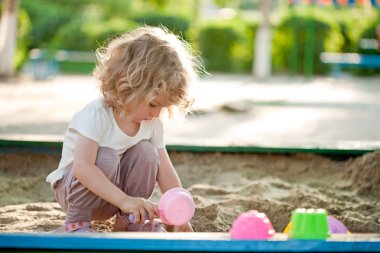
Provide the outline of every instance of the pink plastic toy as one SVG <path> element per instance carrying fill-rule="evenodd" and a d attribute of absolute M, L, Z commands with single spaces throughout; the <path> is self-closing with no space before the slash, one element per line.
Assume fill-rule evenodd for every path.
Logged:
<path fill-rule="evenodd" d="M 159 217 L 165 224 L 170 225 L 182 225 L 191 220 L 194 214 L 195 210 L 195 204 L 192 197 L 190 192 L 185 189 L 177 187 L 178 188 L 173 188 L 164 193 L 161 197 L 158 203 Z M 130 214 L 128 218 L 131 223 L 135 222 L 134 221 L 134 215 Z M 146 219 L 149 219 L 148 213 Z"/>
<path fill-rule="evenodd" d="M 233 223 L 230 233 L 232 239 L 244 239 L 248 240 L 253 239 L 260 240 L 264 240 L 272 238 L 274 236 L 275 230 L 274 230 L 271 222 L 265 214 L 254 210 L 250 210 L 250 211 L 240 214 L 236 220 Z"/>
<path fill-rule="evenodd" d="M 185 189 L 176 187 L 178 188 L 173 188 L 164 193 L 160 199 L 158 203 L 159 216 L 164 223 L 170 225 L 182 225 L 191 220 L 194 214 L 195 210 L 195 204 L 189 191 Z"/>

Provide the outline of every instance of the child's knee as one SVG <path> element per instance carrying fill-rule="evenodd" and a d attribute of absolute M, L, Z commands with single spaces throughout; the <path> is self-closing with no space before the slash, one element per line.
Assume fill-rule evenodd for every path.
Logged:
<path fill-rule="evenodd" d="M 157 149 L 154 145 L 154 144 L 149 141 L 145 140 L 138 142 L 133 148 L 135 153 L 136 152 L 139 154 L 144 156 L 144 159 L 151 160 L 151 162 L 155 162 L 158 161 L 159 157 Z M 150 158 L 152 159 L 147 159 Z"/>
<path fill-rule="evenodd" d="M 140 165 L 139 167 L 143 169 L 146 169 L 157 168 L 159 164 L 159 157 L 157 149 L 154 145 L 154 144 L 149 141 L 143 140 L 145 141 L 141 141 L 132 148 L 131 149 L 131 154 L 130 152 L 131 157 L 133 157 L 137 158 L 136 162 Z"/>
<path fill-rule="evenodd" d="M 111 172 L 111 173 L 117 169 L 119 165 L 119 157 L 116 150 L 106 147 L 99 147 L 95 164 L 104 172 L 108 175 L 107 171 Z"/>

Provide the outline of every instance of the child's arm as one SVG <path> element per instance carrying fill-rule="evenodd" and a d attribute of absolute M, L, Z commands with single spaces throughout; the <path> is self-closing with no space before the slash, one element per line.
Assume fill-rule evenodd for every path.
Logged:
<path fill-rule="evenodd" d="M 158 184 L 160 188 L 161 192 L 165 192 L 170 189 L 176 187 L 182 187 L 180 180 L 167 152 L 165 148 L 161 149 L 159 149 L 158 152 L 160 159 L 160 166 L 158 176 Z"/>
<path fill-rule="evenodd" d="M 157 150 L 159 154 L 160 160 L 160 166 L 158 176 L 158 184 L 160 188 L 162 193 L 163 193 L 172 188 L 177 187 L 182 187 L 180 180 L 175 169 L 165 148 Z M 187 223 L 179 226 L 175 226 L 174 229 L 175 232 L 193 232 L 190 222 Z"/>
<path fill-rule="evenodd" d="M 146 213 L 147 211 L 152 221 L 154 213 L 158 213 L 156 206 L 152 203 L 142 198 L 131 197 L 126 194 L 111 182 L 95 164 L 98 148 L 98 143 L 81 135 L 78 135 L 74 155 L 74 161 L 73 168 L 75 177 L 86 187 L 92 192 L 103 199 L 120 208 L 124 213 L 133 213 L 135 218 L 135 223 L 143 223 L 145 220 Z"/>

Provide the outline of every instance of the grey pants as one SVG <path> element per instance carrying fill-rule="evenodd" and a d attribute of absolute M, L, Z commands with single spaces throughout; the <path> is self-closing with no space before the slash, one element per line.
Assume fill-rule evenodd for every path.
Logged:
<path fill-rule="evenodd" d="M 99 167 L 109 180 L 129 196 L 136 197 L 141 197 L 147 199 L 152 195 L 157 179 L 159 164 L 159 158 L 157 150 L 151 142 L 147 141 L 142 141 L 137 144 L 125 152 L 120 161 L 116 151 L 110 148 L 100 147 L 99 148 L 95 164 Z M 116 214 L 119 210 L 117 207 L 104 200 L 91 192 L 76 179 L 72 169 L 62 179 L 58 181 L 54 190 L 57 201 L 66 213 L 66 217 L 65 224 L 80 221 L 103 220 L 110 218 Z"/>

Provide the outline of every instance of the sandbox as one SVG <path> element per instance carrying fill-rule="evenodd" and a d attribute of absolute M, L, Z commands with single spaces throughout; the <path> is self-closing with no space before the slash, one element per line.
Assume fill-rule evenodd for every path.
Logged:
<path fill-rule="evenodd" d="M 3 140 L 0 144 L 0 232 L 0 244 L 1 248 L 18 247 L 8 244 L 14 240 L 30 241 L 35 243 L 36 249 L 40 249 L 39 241 L 61 240 L 65 242 L 72 240 L 83 240 L 83 248 L 44 248 L 49 249 L 84 250 L 88 249 L 95 250 L 89 246 L 107 244 L 122 245 L 118 248 L 97 248 L 101 250 L 132 250 L 142 240 L 149 240 L 133 250 L 169 250 L 169 245 L 179 245 L 174 251 L 254 251 L 258 252 L 294 250 L 294 240 L 287 240 L 282 233 L 290 218 L 291 211 L 297 208 L 322 208 L 345 224 L 351 234 L 339 237 L 333 236 L 329 240 L 312 244 L 302 243 L 297 246 L 299 251 L 338 251 L 343 248 L 350 252 L 380 251 L 379 233 L 380 232 L 380 153 L 373 150 L 294 149 L 288 148 L 279 149 L 254 147 L 206 147 L 168 146 L 169 153 L 185 188 L 191 192 L 196 204 L 195 214 L 191 222 L 196 233 L 186 236 L 175 233 L 169 233 L 166 238 L 138 235 L 131 233 L 110 233 L 80 237 L 50 234 L 61 226 L 65 216 L 56 203 L 49 184 L 45 182 L 46 175 L 57 167 L 60 156 L 61 143 L 9 141 Z M 258 210 L 267 214 L 277 232 L 275 239 L 271 241 L 239 242 L 229 239 L 228 234 L 232 223 L 239 214 L 248 210 Z M 112 232 L 112 219 L 105 221 L 95 222 L 94 227 L 101 232 Z M 120 238 L 131 240 L 131 247 L 119 242 Z M 151 198 L 156 201 L 161 196 L 156 190 Z M 176 243 L 167 245 L 167 239 Z M 146 245 L 159 245 L 152 248 Z M 191 244 L 182 240 L 191 240 Z"/>

